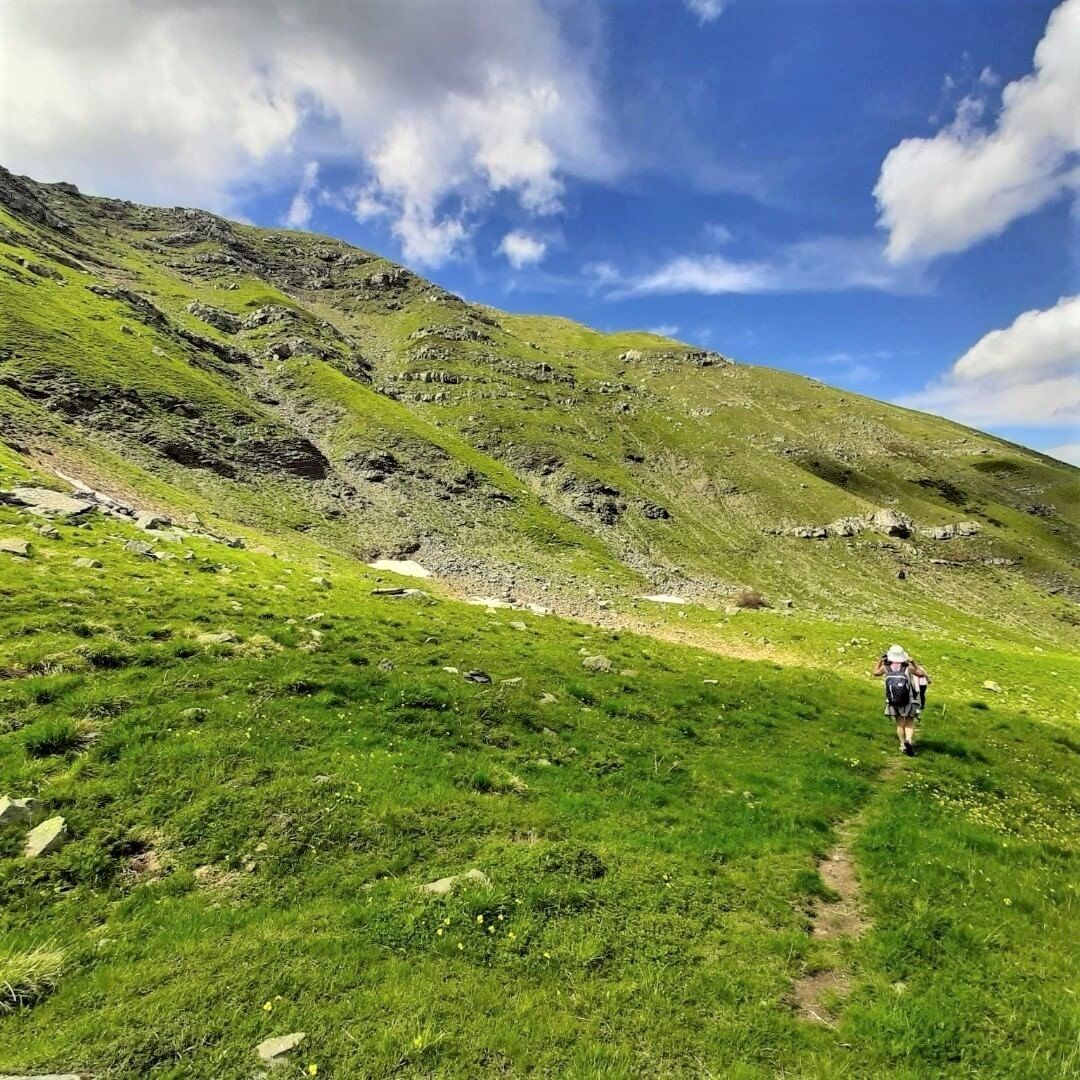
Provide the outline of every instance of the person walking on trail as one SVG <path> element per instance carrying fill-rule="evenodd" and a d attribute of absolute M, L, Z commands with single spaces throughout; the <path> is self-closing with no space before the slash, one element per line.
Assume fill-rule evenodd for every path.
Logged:
<path fill-rule="evenodd" d="M 901 646 L 893 645 L 879 659 L 873 673 L 874 677 L 884 677 L 885 703 L 885 715 L 894 718 L 901 752 L 909 756 L 914 756 L 913 740 L 921 701 L 919 679 L 926 676 L 925 670 L 911 659 Z"/>

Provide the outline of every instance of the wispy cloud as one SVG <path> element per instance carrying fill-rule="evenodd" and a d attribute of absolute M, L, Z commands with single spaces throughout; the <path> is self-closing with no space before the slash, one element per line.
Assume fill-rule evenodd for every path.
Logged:
<path fill-rule="evenodd" d="M 520 269 L 526 266 L 536 265 L 545 257 L 547 250 L 547 243 L 542 239 L 519 230 L 513 230 L 504 235 L 496 250 L 500 254 L 504 255 L 514 269 Z"/>
<path fill-rule="evenodd" d="M 639 295 L 695 293 L 708 295 L 832 291 L 863 289 L 897 293 L 922 292 L 928 287 L 923 272 L 919 267 L 898 267 L 887 261 L 877 237 L 821 237 L 796 242 L 779 248 L 761 258 L 742 259 L 717 252 L 676 256 L 658 267 L 632 276 L 623 275 L 608 266 L 602 283 L 610 286 L 609 298 L 616 299 Z"/>
<path fill-rule="evenodd" d="M 305 165 L 300 183 L 294 195 L 284 219 L 285 223 L 289 228 L 304 229 L 309 225 L 313 213 L 312 198 L 318 187 L 319 165 L 317 161 L 310 161 Z"/>
<path fill-rule="evenodd" d="M 700 23 L 704 25 L 712 22 L 719 18 L 727 4 L 728 0 L 685 0 L 685 5 L 688 10 L 697 17 Z"/>

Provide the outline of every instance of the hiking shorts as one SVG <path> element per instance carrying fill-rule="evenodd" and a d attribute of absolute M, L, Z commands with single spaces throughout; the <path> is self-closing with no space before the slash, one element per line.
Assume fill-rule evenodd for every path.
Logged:
<path fill-rule="evenodd" d="M 886 704 L 884 716 L 896 719 L 917 719 L 919 711 L 919 706 L 918 702 L 913 700 L 906 705 L 898 707 Z"/>

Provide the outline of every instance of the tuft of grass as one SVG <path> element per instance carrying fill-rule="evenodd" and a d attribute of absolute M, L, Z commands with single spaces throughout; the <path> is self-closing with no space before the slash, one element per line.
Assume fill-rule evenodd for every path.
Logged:
<path fill-rule="evenodd" d="M 32 1005 L 55 989 L 66 963 L 66 952 L 60 948 L 49 946 L 41 946 L 29 949 L 0 952 L 0 1014 L 9 1013 Z"/>
<path fill-rule="evenodd" d="M 23 734 L 23 743 L 28 755 L 33 758 L 41 758 L 75 753 L 85 748 L 95 738 L 96 730 L 86 721 L 75 720 L 69 717 L 44 719 L 26 729 Z"/>
<path fill-rule="evenodd" d="M 735 607 L 752 610 L 769 608 L 771 606 L 766 598 L 758 591 L 754 589 L 748 589 L 739 593 L 734 600 Z"/>

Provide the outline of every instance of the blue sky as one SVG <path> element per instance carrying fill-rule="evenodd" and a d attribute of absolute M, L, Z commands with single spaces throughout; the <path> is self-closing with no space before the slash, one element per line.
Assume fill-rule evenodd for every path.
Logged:
<path fill-rule="evenodd" d="M 408 263 L 457 293 L 504 308 L 564 314 L 602 328 L 654 328 L 750 362 L 790 368 L 863 393 L 940 412 L 1074 460 L 1080 457 L 1080 0 L 589 0 L 419 0 L 209 5 L 193 0 L 101 0 L 52 18 L 64 1 L 16 2 L 0 10 L 0 39 L 9 42 L 0 96 L 0 161 L 42 179 L 70 179 L 88 190 L 158 202 L 205 205 L 267 225 L 290 224 L 338 236 Z"/>

